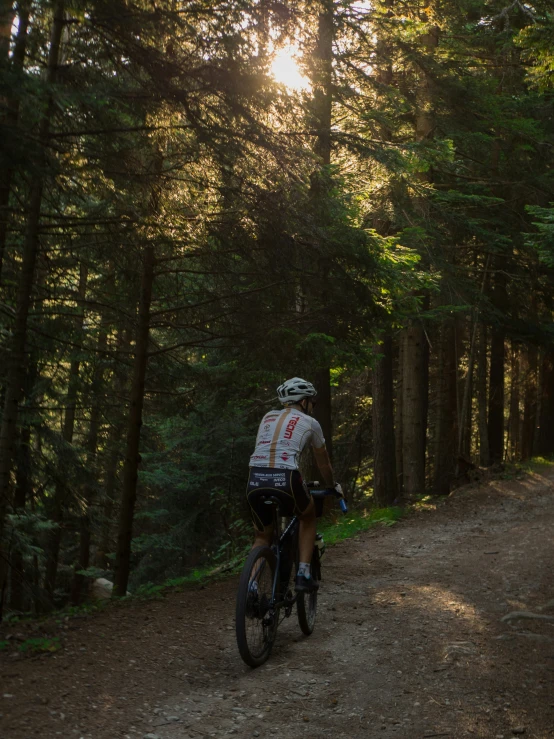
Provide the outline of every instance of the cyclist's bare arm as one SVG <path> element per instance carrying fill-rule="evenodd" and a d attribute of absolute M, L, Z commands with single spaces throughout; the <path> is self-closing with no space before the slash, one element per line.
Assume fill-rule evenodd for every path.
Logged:
<path fill-rule="evenodd" d="M 313 447 L 314 457 L 323 479 L 323 484 L 328 488 L 333 488 L 335 485 L 334 474 L 325 444 L 319 448 Z"/>

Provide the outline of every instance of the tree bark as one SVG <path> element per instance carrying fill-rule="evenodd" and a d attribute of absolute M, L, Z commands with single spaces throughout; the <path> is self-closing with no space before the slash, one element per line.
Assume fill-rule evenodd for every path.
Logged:
<path fill-rule="evenodd" d="M 316 128 L 316 141 L 314 149 L 323 166 L 329 166 L 331 159 L 331 133 L 332 111 L 332 70 L 334 26 L 334 5 L 333 0 L 320 0 L 318 18 L 318 33 L 316 47 L 314 54 L 314 72 L 313 76 L 314 88 L 314 117 Z"/>
<path fill-rule="evenodd" d="M 315 137 L 314 151 L 320 161 L 312 179 L 312 194 L 316 201 L 327 185 L 325 177 L 321 179 L 322 168 L 329 167 L 331 160 L 332 89 L 332 75 L 334 20 L 334 0 L 320 0 L 318 7 L 318 31 L 313 60 L 314 67 L 312 76 L 313 88 L 313 102 Z M 317 369 L 314 375 L 314 384 L 318 392 L 318 401 L 314 414 L 322 428 L 330 458 L 333 459 L 332 436 L 332 420 L 330 374 L 330 366 L 324 366 Z M 326 503 L 326 507 L 330 508 L 333 502 L 329 499 Z M 314 465 L 314 472 L 318 473 Z"/>
<path fill-rule="evenodd" d="M 101 393 L 103 384 L 104 368 L 103 358 L 107 345 L 107 331 L 103 325 L 98 338 L 98 346 L 97 359 L 92 381 L 92 402 L 89 429 L 85 446 L 87 453 L 87 470 L 89 475 L 97 479 L 97 452 L 101 415 Z M 91 481 L 83 486 L 83 508 L 80 520 L 79 531 L 79 555 L 73 578 L 71 598 L 74 605 L 79 605 L 82 599 L 86 580 L 86 576 L 78 573 L 79 571 L 88 569 L 90 561 L 91 527 L 91 508 L 95 493 L 95 485 Z"/>
<path fill-rule="evenodd" d="M 373 435 L 374 465 L 374 499 L 377 505 L 384 507 L 392 504 L 398 496 L 395 451 L 393 384 L 393 371 L 392 338 L 388 333 L 384 338 L 382 344 L 375 347 L 374 352 L 376 356 L 373 371 L 373 394 L 372 413 Z"/>
<path fill-rule="evenodd" d="M 39 229 L 44 183 L 44 166 L 46 159 L 45 148 L 48 142 L 53 108 L 51 95 L 39 126 L 39 139 L 42 145 L 41 152 L 42 166 L 31 184 L 26 232 L 24 241 L 22 262 L 19 280 L 5 388 L 4 409 L 0 431 L 0 546 L 3 546 L 3 536 L 7 512 L 14 506 L 10 495 L 11 477 L 17 439 L 19 403 L 21 398 L 27 363 L 26 346 L 28 317 L 35 277 L 35 267 L 39 244 Z M 55 3 L 46 76 L 47 83 L 53 84 L 56 80 L 63 28 L 65 23 L 63 0 L 59 0 Z M 7 569 L 5 552 L 0 551 L 0 592 L 4 593 Z"/>
<path fill-rule="evenodd" d="M 510 395 L 510 401 L 508 431 L 510 460 L 513 462 L 520 459 L 521 450 L 520 435 L 521 430 L 520 407 L 520 364 L 519 347 L 512 342 L 511 347 Z"/>
<path fill-rule="evenodd" d="M 451 316 L 442 320 L 438 341 L 437 374 L 435 393 L 436 410 L 434 434 L 434 470 L 432 490 L 435 495 L 448 494 L 455 471 L 456 459 L 457 431 L 457 382 L 456 343 L 454 320 Z"/>
<path fill-rule="evenodd" d="M 523 460 L 531 458 L 534 453 L 534 440 L 537 406 L 537 378 L 538 356 L 537 348 L 534 346 L 525 346 L 522 357 L 522 368 L 524 387 L 523 414 L 521 441 L 521 455 Z"/>
<path fill-rule="evenodd" d="M 473 392 L 473 372 L 477 347 L 477 333 L 478 329 L 477 316 L 476 310 L 473 320 L 469 327 L 470 339 L 469 337 L 467 372 L 463 384 L 463 388 L 458 421 L 458 439 L 456 455 L 457 459 L 456 468 L 456 475 L 459 471 L 459 465 L 462 460 L 469 460 L 472 428 L 472 415 L 471 411 Z M 459 355 L 462 356 L 463 346 L 463 341 L 461 338 Z"/>
<path fill-rule="evenodd" d="M 331 459 L 333 454 L 332 433 L 331 394 L 330 377 L 330 370 L 328 366 L 315 372 L 313 383 L 318 393 L 317 398 L 317 403 L 314 410 L 314 416 L 321 425 L 326 442 L 327 449 Z"/>
<path fill-rule="evenodd" d="M 17 453 L 16 484 L 14 496 L 14 512 L 23 513 L 31 492 L 31 456 L 30 452 L 31 434 L 30 425 L 25 424 L 21 430 Z M 22 552 L 17 544 L 11 549 L 10 564 L 10 597 L 9 601 L 11 610 L 17 612 L 25 611 L 24 592 L 24 584 L 25 580 L 24 571 L 25 566 Z"/>
<path fill-rule="evenodd" d="M 0 175 L 0 286 L 3 280 L 3 268 L 9 220 L 9 204 L 13 173 L 8 166 Z M 26 50 L 30 11 L 30 2 L 19 2 L 18 7 L 18 28 L 10 67 L 16 72 L 22 73 Z M 9 46 L 11 28 L 15 14 L 13 9 L 0 11 L 0 23 L 2 27 L 2 47 L 0 51 L 0 56 L 7 58 Z M 5 118 L 6 128 L 15 127 L 19 116 L 19 98 L 16 94 L 7 100 Z M 4 3 L 6 7 L 13 6 L 13 2 Z M 7 32 L 7 36 L 3 35 Z"/>
<path fill-rule="evenodd" d="M 136 499 L 138 472 L 140 437 L 144 396 L 144 389 L 147 365 L 150 316 L 150 309 L 154 276 L 155 255 L 153 246 L 149 245 L 145 250 L 143 261 L 143 270 L 140 303 L 135 349 L 134 370 L 129 412 L 125 462 L 124 467 L 122 496 L 117 544 L 114 587 L 113 592 L 115 596 L 126 596 L 130 567 L 132 532 Z"/>
<path fill-rule="evenodd" d="M 15 17 L 15 9 L 13 0 L 0 0 L 0 65 L 5 64 L 8 58 L 9 49 L 11 37 L 11 31 Z"/>
<path fill-rule="evenodd" d="M 487 372 L 488 368 L 487 355 L 487 329 L 485 324 L 481 323 L 479 331 L 479 344 L 477 374 L 477 386 L 476 390 L 478 413 L 479 439 L 479 455 L 480 465 L 485 466 L 490 466 L 490 455 L 488 439 L 487 398 Z"/>
<path fill-rule="evenodd" d="M 405 330 L 405 337 L 402 386 L 403 393 L 402 397 L 403 467 L 403 478 L 404 490 L 407 495 L 419 495 L 425 492 L 425 448 L 426 426 L 425 422 L 426 408 L 426 394 L 422 384 L 425 374 L 424 366 L 426 355 L 425 347 L 426 337 L 421 325 L 412 322 L 410 326 Z"/>
<path fill-rule="evenodd" d="M 23 514 L 28 502 L 32 497 L 32 466 L 31 443 L 31 411 L 24 406 L 23 411 L 22 426 L 17 450 L 14 499 L 14 512 Z M 10 564 L 10 604 L 11 610 L 20 612 L 25 610 L 24 588 L 25 582 L 24 571 L 25 565 L 22 553 L 16 542 L 11 551 Z M 38 376 L 38 370 L 37 361 L 32 361 L 25 379 L 24 395 L 29 405 Z"/>
<path fill-rule="evenodd" d="M 120 456 L 118 442 L 124 429 L 122 425 L 116 425 L 113 429 L 113 434 L 109 434 L 112 441 L 105 469 L 104 496 L 103 511 L 101 522 L 101 531 L 97 548 L 95 562 L 96 566 L 102 569 L 108 569 L 108 554 L 111 550 L 110 546 L 112 526 L 112 517 L 114 505 L 117 476 L 117 470 Z"/>
<path fill-rule="evenodd" d="M 505 357 L 505 335 L 502 329 L 495 327 L 492 331 L 490 364 L 489 385 L 488 428 L 488 440 L 490 455 L 490 463 L 493 464 L 502 462 L 504 449 L 504 381 L 505 369 L 504 365 Z"/>
<path fill-rule="evenodd" d="M 405 492 L 409 495 L 419 495 L 425 491 L 425 471 L 428 389 L 428 367 L 429 353 L 427 340 L 421 319 L 411 321 L 405 333 L 403 368 L 403 416 L 402 420 L 403 432 L 403 483 Z M 417 63 L 416 68 L 417 73 L 415 123 L 415 141 L 419 143 L 432 138 L 435 128 L 434 95 L 434 82 L 423 65 Z M 427 195 L 424 191 L 424 184 L 432 182 L 430 171 L 421 171 L 417 176 L 422 185 L 420 194 L 414 199 L 414 206 L 422 225 L 426 226 L 429 219 Z M 418 40 L 421 52 L 430 57 L 434 55 L 439 41 L 439 27 L 429 24 L 425 33 L 420 36 Z M 420 20 L 427 21 L 427 16 L 422 12 Z"/>
<path fill-rule="evenodd" d="M 46 559 L 44 587 L 46 592 L 52 601 L 57 575 L 59 555 L 63 532 L 62 526 L 67 493 L 67 486 L 64 480 L 58 479 L 55 486 L 55 491 L 49 506 L 49 519 L 57 525 L 51 532 L 45 549 Z M 80 359 L 75 357 L 70 364 L 70 368 L 65 406 L 64 421 L 62 431 L 62 438 L 67 444 L 71 444 L 73 440 L 79 381 Z M 77 293 L 77 334 L 81 333 L 84 320 L 84 303 L 86 295 L 88 272 L 86 265 L 81 262 L 80 267 L 79 285 Z"/>
<path fill-rule="evenodd" d="M 554 415 L 554 349 L 549 349 L 544 351 L 542 365 L 542 370 L 540 419 L 537 453 L 542 456 L 548 456 L 554 453 L 554 425 L 553 421 Z"/>
<path fill-rule="evenodd" d="M 395 457 L 397 476 L 397 486 L 398 494 L 401 495 L 404 489 L 403 472 L 403 371 L 404 343 L 405 335 L 403 330 L 399 335 L 398 346 L 398 355 L 396 372 L 395 395 Z"/>
<path fill-rule="evenodd" d="M 113 422 L 108 437 L 107 446 L 107 459 L 104 472 L 104 483 L 103 512 L 101 520 L 101 531 L 96 556 L 96 566 L 103 569 L 107 569 L 109 563 L 107 554 L 113 550 L 111 546 L 112 530 L 112 517 L 116 495 L 116 490 L 118 478 L 118 469 L 120 461 L 120 440 L 125 431 L 125 420 L 123 414 Z M 129 329 L 125 328 L 118 332 L 118 350 L 121 356 L 120 367 L 124 368 L 123 359 L 129 349 L 131 342 L 131 335 Z M 116 370 L 114 391 L 117 398 L 127 394 L 127 374 L 125 369 Z"/>

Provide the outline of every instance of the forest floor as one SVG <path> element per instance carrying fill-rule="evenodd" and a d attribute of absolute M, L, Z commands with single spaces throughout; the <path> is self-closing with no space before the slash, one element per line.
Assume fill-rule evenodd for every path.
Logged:
<path fill-rule="evenodd" d="M 325 555 L 317 625 L 312 637 L 301 636 L 294 614 L 280 628 L 271 659 L 255 671 L 241 663 L 234 637 L 235 577 L 200 589 L 168 594 L 163 600 L 112 606 L 99 613 L 60 625 L 34 625 L 36 635 L 61 636 L 62 649 L 54 654 L 17 658 L 9 652 L 0 655 L 0 736 L 4 739 L 64 738 L 107 739 L 183 739 L 205 737 L 369 737 L 411 739 L 438 737 L 537 738 L 554 737 L 554 619 L 501 620 L 507 614 L 524 611 L 554 616 L 554 468 L 544 466 L 518 480 L 495 480 L 486 485 L 459 489 L 435 509 L 418 510 L 391 528 L 376 528 L 330 548 Z M 31 626 L 10 629 L 13 639 L 28 637 Z"/>

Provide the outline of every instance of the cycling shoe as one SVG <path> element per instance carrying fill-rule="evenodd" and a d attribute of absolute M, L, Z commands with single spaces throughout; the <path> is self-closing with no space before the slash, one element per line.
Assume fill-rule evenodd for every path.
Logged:
<path fill-rule="evenodd" d="M 297 593 L 302 592 L 312 592 L 318 589 L 319 585 L 318 581 L 311 577 L 307 577 L 304 575 L 297 575 L 295 581 L 295 590 Z"/>

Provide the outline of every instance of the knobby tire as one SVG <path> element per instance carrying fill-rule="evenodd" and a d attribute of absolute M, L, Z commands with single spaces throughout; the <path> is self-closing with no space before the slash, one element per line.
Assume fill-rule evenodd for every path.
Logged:
<path fill-rule="evenodd" d="M 272 624 L 267 623 L 269 618 L 268 609 L 271 598 L 275 569 L 275 556 L 271 548 L 262 546 L 252 550 L 246 560 L 241 573 L 237 595 L 236 612 L 236 636 L 239 653 L 246 664 L 252 667 L 260 666 L 267 660 L 271 652 L 276 635 L 278 615 L 277 613 Z M 255 580 L 258 584 L 257 594 L 252 592 L 251 583 Z"/>

